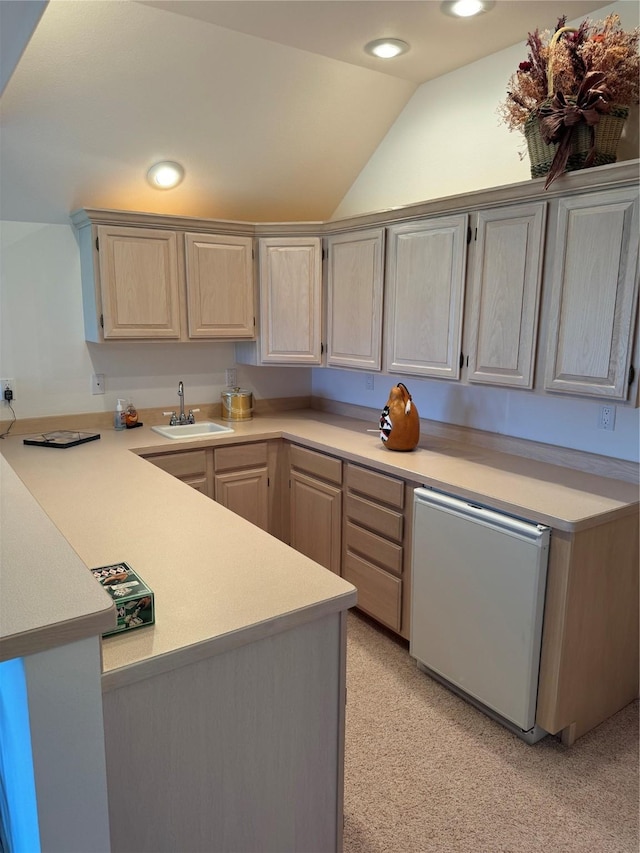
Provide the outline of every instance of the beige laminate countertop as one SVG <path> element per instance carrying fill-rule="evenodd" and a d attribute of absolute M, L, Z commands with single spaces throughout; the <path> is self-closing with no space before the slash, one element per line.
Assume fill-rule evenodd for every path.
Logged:
<path fill-rule="evenodd" d="M 126 560 L 154 590 L 156 624 L 103 640 L 103 689 L 110 689 L 265 637 L 352 606 L 357 598 L 354 586 L 129 451 L 143 444 L 175 449 L 175 442 L 161 438 L 145 427 L 131 431 L 100 430 L 101 440 L 62 450 L 24 445 L 20 435 L 4 440 L 1 452 L 49 518 L 86 566 L 95 567 Z M 64 572 L 58 572 L 58 588 L 48 589 L 44 605 L 54 614 L 74 591 L 60 581 Z M 19 558 L 3 563 L 2 580 L 22 573 Z M 19 518 L 13 520 L 25 539 L 33 535 Z M 106 594 L 84 568 L 101 597 Z M 35 596 L 40 590 L 29 584 Z"/>
<path fill-rule="evenodd" d="M 408 453 L 388 451 L 380 441 L 378 430 L 369 433 L 377 424 L 316 411 L 261 418 L 237 426 L 233 439 L 239 441 L 264 435 L 268 420 L 281 425 L 277 435 L 323 452 L 336 454 L 345 459 L 465 498 L 470 499 L 524 518 L 570 532 L 587 528 L 638 511 L 639 493 L 636 485 L 526 458 L 459 443 L 422 433 L 419 447 Z"/>
<path fill-rule="evenodd" d="M 25 487 L 5 459 L 0 456 L 0 517 L 2 524 L 0 540 L 0 661 L 39 652 L 60 644 L 69 643 L 102 633 L 115 625 L 115 608 L 110 597 L 94 580 L 83 563 Z"/>
<path fill-rule="evenodd" d="M 62 451 L 23 445 L 21 435 L 3 441 L 1 451 L 29 490 L 87 567 L 127 560 L 149 584 L 156 594 L 156 625 L 106 639 L 103 644 L 105 690 L 150 675 L 354 605 L 356 592 L 351 585 L 143 459 L 143 455 L 281 437 L 424 485 L 429 485 L 562 530 L 574 532 L 637 510 L 638 489 L 631 484 L 424 435 L 420 447 L 410 453 L 394 453 L 384 448 L 376 434 L 366 432 L 376 424 L 315 411 L 301 411 L 262 416 L 234 425 L 234 433 L 206 439 L 169 440 L 144 427 L 119 433 L 101 428 L 101 440 Z"/>

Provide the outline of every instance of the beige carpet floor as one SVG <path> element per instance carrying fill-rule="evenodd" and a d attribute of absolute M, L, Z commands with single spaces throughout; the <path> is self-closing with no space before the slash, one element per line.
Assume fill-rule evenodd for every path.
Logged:
<path fill-rule="evenodd" d="M 531 747 L 420 671 L 408 653 L 408 646 L 357 613 L 349 613 L 347 679 L 348 688 L 345 772 L 345 853 L 539 853 L 639 853 L 638 705 L 637 701 L 567 748 L 550 736 Z"/>

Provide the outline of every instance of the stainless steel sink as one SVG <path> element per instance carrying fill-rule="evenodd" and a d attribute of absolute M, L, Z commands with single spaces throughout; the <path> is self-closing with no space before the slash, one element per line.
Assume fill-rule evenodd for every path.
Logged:
<path fill-rule="evenodd" d="M 164 437 L 171 439 L 198 438 L 212 436 L 218 434 L 231 433 L 235 431 L 232 428 L 212 422 L 203 421 L 203 422 L 191 424 L 166 425 L 152 426 L 151 429 Z"/>

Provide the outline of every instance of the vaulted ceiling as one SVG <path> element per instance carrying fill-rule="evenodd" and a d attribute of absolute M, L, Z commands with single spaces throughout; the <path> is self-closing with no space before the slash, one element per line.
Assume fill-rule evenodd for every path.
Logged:
<path fill-rule="evenodd" d="M 443 15 L 437 0 L 320 0 L 243 0 L 148 0 L 50 0 L 1 98 L 0 213 L 1 219 L 67 223 L 70 210 L 86 206 L 244 220 L 320 220 L 329 218 L 419 84 L 521 41 L 530 29 L 552 25 L 563 12 L 572 20 L 605 5 L 581 0 L 497 2 L 493 10 L 475 19 L 459 20 Z M 183 184 L 168 193 L 151 189 L 144 179 L 149 166 L 162 159 L 179 160 L 187 172 Z M 363 53 L 364 43 L 383 36 L 401 37 L 412 45 L 409 53 L 386 64 Z M 0 0 L 0 17 L 8 1 Z"/>

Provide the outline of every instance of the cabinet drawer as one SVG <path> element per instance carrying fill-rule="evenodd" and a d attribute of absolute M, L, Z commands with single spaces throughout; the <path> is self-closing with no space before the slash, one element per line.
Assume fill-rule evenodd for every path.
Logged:
<path fill-rule="evenodd" d="M 404 521 L 402 513 L 377 505 L 366 499 L 348 493 L 346 500 L 346 517 L 384 537 L 394 540 L 400 544 L 403 540 L 403 533 Z"/>
<path fill-rule="evenodd" d="M 347 520 L 345 527 L 345 546 L 348 552 L 354 552 L 358 555 L 362 556 L 386 570 L 401 576 L 403 567 L 403 547 L 379 536 Z"/>
<path fill-rule="evenodd" d="M 291 445 L 290 450 L 290 463 L 293 468 L 307 472 L 327 481 L 340 485 L 342 482 L 342 464 L 341 460 L 295 445 Z"/>
<path fill-rule="evenodd" d="M 188 451 L 180 453 L 168 453 L 145 458 L 153 464 L 176 477 L 181 478 L 203 476 L 206 472 L 206 452 L 205 449 L 196 451 Z"/>
<path fill-rule="evenodd" d="M 251 444 L 237 445 L 215 449 L 214 456 L 215 471 L 219 472 L 227 470 L 235 470 L 247 467 L 263 467 L 267 465 L 267 442 L 256 442 Z"/>
<path fill-rule="evenodd" d="M 357 606 L 375 618 L 395 631 L 399 633 L 401 626 L 402 581 L 354 554 L 346 553 L 343 569 L 343 577 L 357 588 L 358 592 Z"/>
<path fill-rule="evenodd" d="M 404 509 L 404 481 L 387 475 L 382 474 L 351 464 L 346 465 L 346 482 L 349 489 L 399 509 Z"/>

